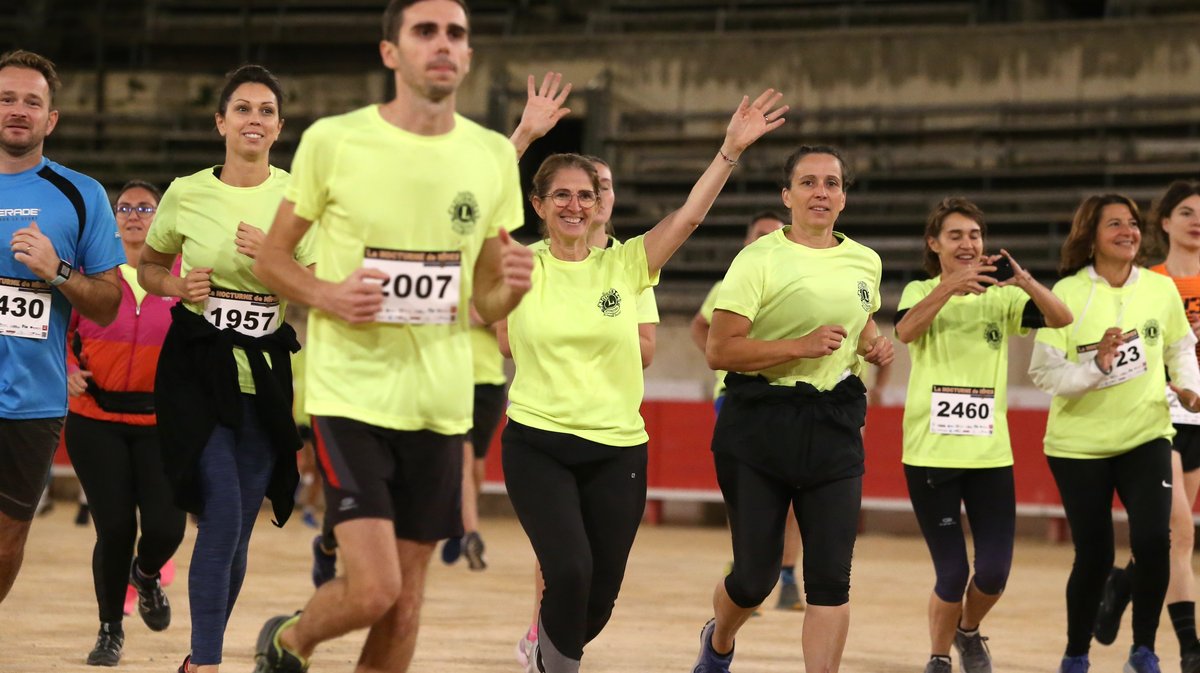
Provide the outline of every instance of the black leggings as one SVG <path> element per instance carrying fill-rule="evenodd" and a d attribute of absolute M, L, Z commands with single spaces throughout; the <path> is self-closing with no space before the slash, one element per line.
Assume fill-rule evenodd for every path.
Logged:
<path fill-rule="evenodd" d="M 856 476 L 799 488 L 765 473 L 733 456 L 717 452 L 714 456 L 718 482 L 726 503 L 732 537 L 734 561 L 732 571 L 725 579 L 725 588 L 731 600 L 742 608 L 758 607 L 775 587 L 781 567 L 785 525 L 789 508 L 794 508 L 801 535 L 803 548 L 803 584 L 808 604 L 822 606 L 837 606 L 849 602 L 850 573 L 861 501 L 862 477 Z"/>
<path fill-rule="evenodd" d="M 502 434 L 504 475 L 511 502 L 541 565 L 545 586 L 541 609 L 541 636 L 567 659 L 581 660 L 584 645 L 596 637 L 609 620 L 622 583 L 628 557 L 646 505 L 647 446 L 610 447 L 571 435 L 531 428 L 510 420 Z"/>
<path fill-rule="evenodd" d="M 904 470 L 913 509 L 930 552 L 936 573 L 935 593 L 943 602 L 956 603 L 961 601 L 971 576 L 960 512 L 965 506 L 974 544 L 974 585 L 983 594 L 998 595 L 1004 590 L 1012 564 L 1015 529 L 1015 496 L 1012 466 L 980 469 L 946 469 L 905 465 Z"/>
<path fill-rule="evenodd" d="M 72 413 L 66 419 L 65 437 L 68 454 L 87 498 L 97 537 L 93 553 L 93 577 L 101 622 L 119 623 L 122 619 L 124 601 L 136 539 L 139 569 L 146 575 L 154 576 L 172 556 L 183 539 L 186 515 L 173 504 L 172 493 L 164 472 L 156 427 L 99 421 Z M 143 535 L 137 539 L 139 516 Z"/>
<path fill-rule="evenodd" d="M 1049 466 L 1057 483 L 1074 543 L 1075 557 L 1066 592 L 1068 624 L 1067 656 L 1079 656 L 1088 652 L 1104 583 L 1115 559 L 1112 519 L 1112 498 L 1115 489 L 1128 514 L 1131 550 L 1137 561 L 1132 579 L 1132 613 L 1133 643 L 1152 650 L 1169 579 L 1170 520 L 1172 471 L 1170 443 L 1165 439 L 1156 439 L 1117 456 L 1101 459 L 1075 459 L 1048 457 Z"/>

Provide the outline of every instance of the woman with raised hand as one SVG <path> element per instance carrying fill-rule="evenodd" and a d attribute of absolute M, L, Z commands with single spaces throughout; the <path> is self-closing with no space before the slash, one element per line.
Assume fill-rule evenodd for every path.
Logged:
<path fill-rule="evenodd" d="M 1184 408 L 1200 412 L 1200 375 L 1195 354 L 1195 338 L 1172 280 L 1141 267 L 1141 218 L 1135 203 L 1123 194 L 1088 196 L 1078 208 L 1061 254 L 1060 271 L 1064 277 L 1053 290 L 1072 312 L 1076 321 L 1065 327 L 1039 330 L 1030 366 L 1030 375 L 1037 387 L 1053 395 L 1044 444 L 1072 535 L 1076 555 L 1067 586 L 1067 646 L 1059 669 L 1060 673 L 1085 673 L 1089 667 L 1088 655 L 1101 595 L 1114 555 L 1112 502 L 1115 491 L 1128 514 L 1131 551 L 1138 561 L 1133 580 L 1133 645 L 1124 669 L 1128 673 L 1158 673 L 1155 639 L 1169 578 L 1172 483 L 1171 439 L 1175 436 L 1166 395 L 1167 374 Z"/>
<path fill-rule="evenodd" d="M 580 155 L 561 154 L 549 156 L 535 175 L 530 198 L 549 235 L 549 247 L 535 253 L 532 288 L 499 332 L 501 349 L 511 353 L 517 370 L 510 391 L 509 422 L 502 435 L 504 469 L 510 498 L 540 562 L 545 582 L 537 644 L 528 663 L 531 672 L 572 673 L 579 670 L 584 646 L 599 634 L 611 615 L 646 500 L 647 437 L 639 409 L 644 390 L 635 297 L 657 282 L 659 271 L 705 217 L 744 150 L 764 134 L 782 125 L 787 106 L 777 107 L 782 95 L 769 89 L 752 102 L 745 97 L 730 121 L 722 146 L 681 207 L 644 234 L 615 247 L 599 248 L 588 245 L 602 204 L 601 184 L 594 162 Z"/>
<path fill-rule="evenodd" d="M 221 663 L 224 632 L 245 576 L 249 541 L 264 496 L 271 498 L 278 526 L 290 516 L 298 477 L 295 452 L 302 445 L 292 418 L 291 353 L 299 349 L 294 330 L 283 321 L 285 305 L 258 280 L 251 268 L 287 185 L 289 174 L 269 163 L 269 153 L 282 128 L 282 89 L 277 79 L 263 67 L 249 64 L 231 72 L 222 91 L 215 119 L 226 146 L 225 163 L 175 180 L 164 195 L 139 265 L 139 279 L 151 294 L 180 298 L 161 356 L 155 390 L 166 467 L 177 505 L 198 516 L 198 532 L 188 575 L 192 629 L 191 650 L 179 673 L 213 673 Z M 169 272 L 176 255 L 182 255 L 182 278 Z M 305 264 L 311 263 L 310 252 L 303 243 L 295 257 Z"/>
<path fill-rule="evenodd" d="M 979 631 L 982 620 L 999 599 L 1011 570 L 1016 518 L 1012 452 L 1007 423 L 1008 339 L 1039 327 L 1066 327 L 1073 318 L 1066 305 L 1002 250 L 1000 255 L 985 255 L 986 224 L 982 210 L 964 197 L 946 197 L 932 209 L 925 225 L 924 267 L 931 278 L 908 283 L 902 295 L 895 322 L 896 336 L 909 347 L 912 364 L 904 412 L 902 461 L 913 509 L 933 561 L 936 581 L 928 606 L 931 651 L 925 673 L 951 673 L 951 644 L 958 650 L 962 673 L 991 673 L 991 656 Z M 965 507 L 975 551 L 973 577 L 959 512 Z M 996 268 L 1005 262 L 1012 274 L 999 275 Z"/>
<path fill-rule="evenodd" d="M 849 625 L 849 578 L 860 505 L 864 455 L 861 432 L 866 412 L 865 388 L 859 377 L 864 361 L 882 366 L 892 361 L 891 341 L 879 334 L 872 317 L 880 305 L 881 260 L 875 252 L 833 229 L 845 203 L 849 172 L 838 150 L 823 146 L 801 146 L 787 158 L 781 194 L 784 206 L 791 210 L 790 225 L 748 244 L 735 258 L 718 292 L 706 349 L 709 367 L 727 371 L 725 400 L 715 428 L 712 446 L 718 480 L 728 510 L 734 555 L 733 570 L 714 588 L 714 617 L 701 630 L 700 652 L 692 673 L 728 673 L 737 632 L 773 589 L 779 577 L 787 511 L 794 508 L 804 542 L 803 581 L 808 605 L 802 637 L 806 670 L 837 671 Z"/>
<path fill-rule="evenodd" d="M 153 389 L 158 356 L 170 322 L 170 311 L 175 301 L 149 296 L 136 280 L 136 267 L 161 197 L 158 187 L 135 179 L 121 187 L 114 207 L 119 234 L 128 262 L 120 265 L 122 298 L 116 319 L 104 327 L 74 312 L 67 332 L 69 412 L 65 424 L 65 445 L 87 499 L 97 535 L 91 564 L 101 627 L 95 646 L 86 659 L 89 665 L 116 666 L 120 661 L 124 640 L 123 622 L 126 587 L 132 585 L 138 594 L 137 609 L 144 623 L 155 632 L 168 628 L 172 611 L 162 588 L 161 570 L 170 560 L 183 538 L 186 515 L 173 504 L 171 490 L 164 473 L 154 410 Z"/>

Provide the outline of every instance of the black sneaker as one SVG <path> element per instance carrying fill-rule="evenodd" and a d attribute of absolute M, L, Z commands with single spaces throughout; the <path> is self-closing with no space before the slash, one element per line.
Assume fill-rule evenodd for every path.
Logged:
<path fill-rule="evenodd" d="M 470 570 L 475 571 L 481 571 L 487 569 L 487 564 L 484 558 L 485 546 L 479 533 L 473 531 L 465 535 L 463 539 L 463 553 L 468 562 Z"/>
<path fill-rule="evenodd" d="M 1131 581 L 1126 570 L 1114 567 L 1110 572 L 1105 583 L 1101 600 L 1094 627 L 1094 638 L 1103 645 L 1111 645 L 1116 639 L 1123 614 L 1130 601 L 1131 595 Z"/>
<path fill-rule="evenodd" d="M 120 626 L 109 623 L 102 623 L 100 628 L 95 646 L 87 658 L 87 664 L 93 666 L 117 666 L 121 658 L 124 638 L 123 631 Z"/>
<path fill-rule="evenodd" d="M 309 663 L 304 661 L 294 653 L 282 647 L 278 639 L 279 633 L 299 619 L 300 612 L 290 615 L 284 615 L 273 617 L 266 622 L 260 631 L 256 644 L 254 673 L 306 673 Z"/>
<path fill-rule="evenodd" d="M 137 568 L 137 561 L 136 556 L 131 565 L 129 581 L 138 594 L 137 608 L 140 615 L 147 627 L 156 632 L 164 630 L 169 627 L 171 620 L 171 611 L 169 602 L 161 586 L 161 574 L 157 574 L 152 578 L 143 578 Z"/>
<path fill-rule="evenodd" d="M 85 503 L 80 503 L 74 522 L 76 526 L 84 527 L 88 525 L 90 521 L 90 514 L 89 505 Z"/>

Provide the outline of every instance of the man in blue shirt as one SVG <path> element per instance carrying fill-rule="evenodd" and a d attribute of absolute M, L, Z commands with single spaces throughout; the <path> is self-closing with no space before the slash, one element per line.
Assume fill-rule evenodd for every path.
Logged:
<path fill-rule="evenodd" d="M 0 56 L 0 241 L 8 241 L 9 251 L 0 250 L 0 602 L 9 593 L 20 568 L 30 523 L 56 449 L 67 407 L 65 331 L 72 308 L 101 325 L 114 320 L 120 301 L 117 266 L 125 259 L 106 192 L 97 181 L 45 159 L 42 144 L 58 122 L 58 111 L 53 108 L 53 96 L 59 84 L 53 63 L 34 53 L 17 49 Z"/>

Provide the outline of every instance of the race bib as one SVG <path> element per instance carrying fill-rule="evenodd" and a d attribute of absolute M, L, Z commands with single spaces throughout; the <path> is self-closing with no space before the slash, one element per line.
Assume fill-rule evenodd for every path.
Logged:
<path fill-rule="evenodd" d="M 1097 385 L 1096 389 L 1102 389 L 1114 386 L 1140 376 L 1148 371 L 1147 361 L 1144 344 L 1140 338 L 1136 329 L 1130 329 L 1122 335 L 1122 342 L 1113 360 L 1112 371 Z M 1077 347 L 1081 362 L 1088 356 L 1093 360 L 1096 355 L 1096 343 Z"/>
<path fill-rule="evenodd" d="M 252 337 L 261 337 L 272 333 L 277 329 L 280 312 L 280 303 L 275 295 L 212 288 L 204 309 L 204 318 L 218 329 L 232 329 L 242 334 Z"/>
<path fill-rule="evenodd" d="M 995 388 L 983 388 L 934 385 L 931 394 L 930 421 L 930 432 L 934 434 L 953 435 L 992 436 L 994 428 Z"/>
<path fill-rule="evenodd" d="M 438 252 L 406 251 L 366 248 L 363 266 L 381 271 L 389 276 L 383 283 L 384 303 L 376 318 L 376 322 L 399 324 L 452 324 L 458 320 L 460 300 L 462 252 L 456 251 Z"/>
<path fill-rule="evenodd" d="M 49 330 L 52 296 L 51 286 L 45 281 L 0 277 L 0 335 L 37 339 L 47 339 Z"/>
<path fill-rule="evenodd" d="M 1172 423 L 1180 425 L 1200 425 L 1200 413 L 1194 413 L 1187 410 L 1180 401 L 1177 394 L 1168 386 L 1166 392 Z"/>

